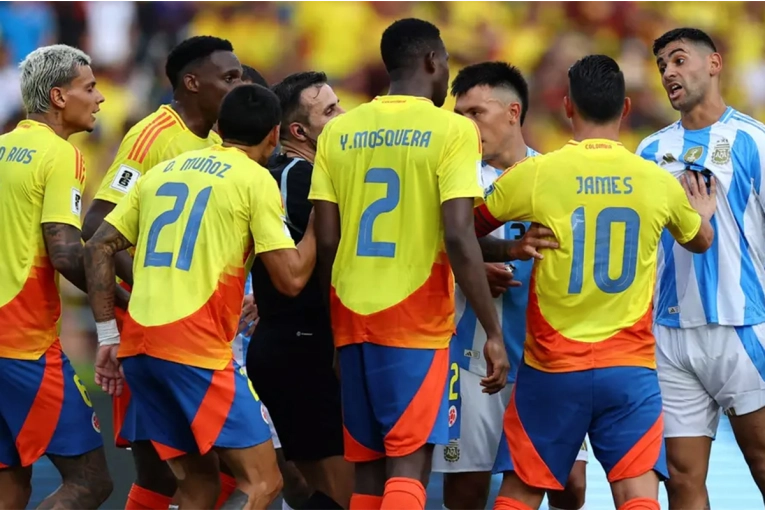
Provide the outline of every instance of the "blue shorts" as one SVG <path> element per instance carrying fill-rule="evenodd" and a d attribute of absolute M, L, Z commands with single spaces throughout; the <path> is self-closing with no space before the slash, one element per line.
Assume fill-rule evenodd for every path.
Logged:
<path fill-rule="evenodd" d="M 37 360 L 24 360 L 0 358 L 0 387 L 4 396 L 0 400 L 0 467 L 29 466 L 43 455 L 74 457 L 84 454 L 103 446 L 99 423 L 87 391 L 74 371 L 57 341 Z"/>
<path fill-rule="evenodd" d="M 345 345 L 338 349 L 341 377 L 341 389 L 346 459 L 351 462 L 366 462 L 387 457 L 399 457 L 411 454 L 426 444 L 447 444 L 449 439 L 449 349 L 414 349 L 384 346 L 368 343 Z"/>
<path fill-rule="evenodd" d="M 662 480 L 668 477 L 663 434 L 662 403 L 657 374 L 653 369 L 637 367 L 614 367 L 562 373 L 550 373 L 534 369 L 521 362 L 513 394 L 504 417 L 504 436 L 500 443 L 494 472 L 514 471 L 523 482 L 530 486 L 552 490 L 563 490 L 578 453 L 587 434 L 594 454 L 603 467 L 610 482 L 636 477 L 654 469 Z"/>
<path fill-rule="evenodd" d="M 190 453 L 206 453 L 214 447 L 231 448 L 248 448 L 271 440 L 271 433 L 260 401 L 244 371 L 233 361 L 223 370 L 205 369 L 181 364 L 145 355 L 122 358 L 124 374 L 132 393 L 122 428 L 122 436 L 129 441 L 151 441 L 163 461 Z"/>

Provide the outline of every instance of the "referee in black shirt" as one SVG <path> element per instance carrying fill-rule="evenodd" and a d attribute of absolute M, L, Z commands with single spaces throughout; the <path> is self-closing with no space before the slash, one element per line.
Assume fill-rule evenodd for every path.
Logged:
<path fill-rule="evenodd" d="M 333 368 L 334 347 L 329 316 L 321 295 L 316 272 L 299 296 L 289 298 L 279 293 L 271 282 L 263 264 L 257 258 L 252 269 L 253 292 L 257 303 L 260 320 L 251 339 L 247 355 L 247 371 L 256 391 L 268 410 L 281 443 L 285 459 L 294 463 L 315 491 L 303 508 L 308 509 L 348 508 L 353 487 L 353 466 L 343 459 L 343 430 L 340 400 L 340 387 Z M 325 74 L 318 72 L 303 72 L 290 75 L 272 88 L 280 100 L 283 114 L 280 134 L 281 152 L 271 157 L 268 167 L 280 187 L 286 212 L 286 222 L 296 243 L 301 239 L 313 206 L 308 200 L 317 139 L 327 122 L 343 112 Z"/>

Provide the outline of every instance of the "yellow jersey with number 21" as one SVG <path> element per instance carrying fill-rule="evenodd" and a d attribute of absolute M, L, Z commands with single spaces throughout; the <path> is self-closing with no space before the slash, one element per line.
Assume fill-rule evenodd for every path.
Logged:
<path fill-rule="evenodd" d="M 0 357 L 31 360 L 39 359 L 57 339 L 60 304 L 56 273 L 47 254 L 41 223 L 65 224 L 81 229 L 81 202 L 85 179 L 85 169 L 82 156 L 74 146 L 59 136 L 47 125 L 30 120 L 23 120 L 13 131 L 0 137 Z"/>
<path fill-rule="evenodd" d="M 652 333 L 652 306 L 659 239 L 665 226 L 681 244 L 690 241 L 699 231 L 702 217 L 691 207 L 680 182 L 655 164 L 644 160 L 613 140 L 592 139 L 568 144 L 558 151 L 524 160 L 505 172 L 487 190 L 485 201 L 476 211 L 477 232 L 484 235 L 509 220 L 537 222 L 552 229 L 560 245 L 559 249 L 544 251 L 544 259 L 536 262 L 532 273 L 527 311 L 527 336 L 524 359 L 528 365 L 546 372 L 567 372 L 618 366 L 655 367 L 655 340 Z"/>
<path fill-rule="evenodd" d="M 252 255 L 280 249 L 294 249 L 295 245 L 284 222 L 284 211 L 278 186 L 269 172 L 238 149 L 215 146 L 202 150 L 189 152 L 163 163 L 140 179 L 127 195 L 105 219 L 134 244 L 134 283 L 128 310 L 123 326 L 119 357 L 127 357 L 142 354 L 187 365 L 216 370 L 225 368 L 232 358 L 231 342 L 236 335 L 247 272 L 252 261 Z"/>
<path fill-rule="evenodd" d="M 471 120 L 436 107 L 427 99 L 408 96 L 382 96 L 332 120 L 325 128 L 319 140 L 309 199 L 338 203 L 341 218 L 342 234 L 332 273 L 331 306 L 334 339 L 337 346 L 365 342 L 398 347 L 438 349 L 447 347 L 454 330 L 454 280 L 445 251 L 441 204 L 451 199 L 480 197 L 481 142 L 476 126 Z"/>

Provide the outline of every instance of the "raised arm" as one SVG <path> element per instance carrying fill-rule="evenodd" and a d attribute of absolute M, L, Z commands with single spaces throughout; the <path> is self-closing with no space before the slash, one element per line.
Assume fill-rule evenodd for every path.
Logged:
<path fill-rule="evenodd" d="M 85 242 L 91 239 L 98 229 L 103 224 L 105 217 L 114 209 L 115 204 L 106 200 L 94 199 L 91 204 L 86 214 L 83 223 L 82 238 Z M 123 250 L 114 254 L 115 262 L 115 272 L 121 279 L 130 285 L 133 285 L 133 259 L 129 252 Z"/>
<path fill-rule="evenodd" d="M 274 285 L 279 292 L 291 297 L 297 296 L 303 289 L 307 283 L 314 269 L 316 260 L 316 240 L 314 232 L 314 222 L 312 214 L 302 239 L 296 248 L 285 248 L 268 251 L 258 254 L 265 266 Z"/>
<path fill-rule="evenodd" d="M 715 177 L 710 177 L 710 186 L 708 191 L 702 174 L 698 172 L 687 172 L 678 179 L 685 193 L 685 198 L 675 182 L 670 182 L 670 221 L 668 225 L 669 231 L 682 247 L 694 253 L 703 253 L 711 247 L 715 233 L 710 221 L 716 210 L 716 190 L 717 186 Z M 668 176 L 671 181 L 675 179 Z M 699 225 L 699 215 L 701 220 Z"/>

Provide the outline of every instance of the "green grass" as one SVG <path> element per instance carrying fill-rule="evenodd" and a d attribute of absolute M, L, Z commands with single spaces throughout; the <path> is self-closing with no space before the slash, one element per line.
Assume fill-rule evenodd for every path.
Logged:
<path fill-rule="evenodd" d="M 89 391 L 100 390 L 100 387 L 95 384 L 94 377 L 94 367 L 92 363 L 84 362 L 75 362 L 71 364 L 81 381 Z"/>

